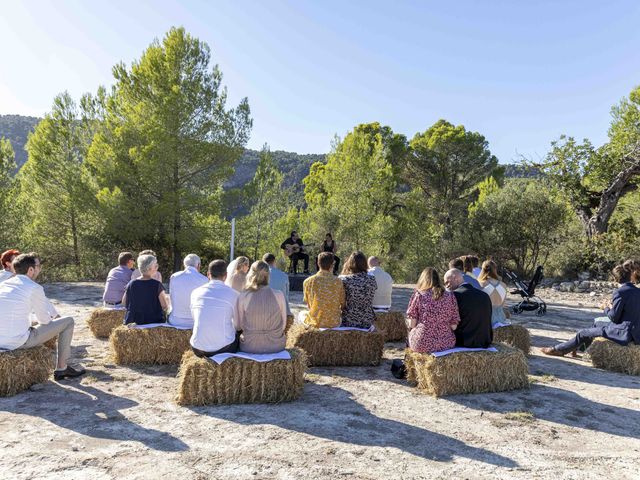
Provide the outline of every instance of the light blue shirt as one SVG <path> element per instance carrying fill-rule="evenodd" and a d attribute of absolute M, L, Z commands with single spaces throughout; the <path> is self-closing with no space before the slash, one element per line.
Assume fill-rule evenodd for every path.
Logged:
<path fill-rule="evenodd" d="M 291 315 L 289 304 L 289 280 L 288 275 L 283 272 L 275 267 L 270 267 L 269 287 L 276 290 L 283 292 L 285 299 L 287 315 Z"/>
<path fill-rule="evenodd" d="M 468 283 L 469 284 L 473 287 L 480 290 L 483 290 L 478 281 L 470 275 L 463 273 L 463 275 L 464 283 Z"/>

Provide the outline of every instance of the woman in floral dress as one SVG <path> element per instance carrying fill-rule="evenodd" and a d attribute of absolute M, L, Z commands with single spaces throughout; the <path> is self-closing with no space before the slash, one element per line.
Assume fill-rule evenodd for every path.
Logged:
<path fill-rule="evenodd" d="M 369 328 L 373 323 L 375 319 L 375 314 L 373 308 L 373 300 L 377 285 L 375 278 L 368 274 L 368 270 L 367 257 L 361 252 L 358 251 L 351 254 L 343 266 L 342 274 L 338 277 L 342 280 L 345 292 L 345 305 L 343 309 L 341 326 L 346 327 Z"/>
<path fill-rule="evenodd" d="M 428 267 L 422 273 L 419 279 L 414 293 L 410 300 L 407 312 L 407 320 L 409 328 L 408 342 L 411 349 L 419 353 L 431 353 L 450 349 L 455 347 L 456 339 L 453 331 L 457 326 L 460 320 L 457 302 L 453 293 L 445 291 L 437 272 L 434 268 Z"/>

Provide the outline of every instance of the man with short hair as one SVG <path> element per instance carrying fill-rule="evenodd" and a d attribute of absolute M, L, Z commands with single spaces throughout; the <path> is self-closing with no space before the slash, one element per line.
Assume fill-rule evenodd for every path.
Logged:
<path fill-rule="evenodd" d="M 316 328 L 333 328 L 341 325 L 342 309 L 345 303 L 345 293 L 343 282 L 332 273 L 334 262 L 333 254 L 329 252 L 321 252 L 318 257 L 318 262 L 320 269 L 316 274 L 306 279 L 303 284 L 304 302 L 309 306 L 309 311 L 301 311 L 298 317 L 299 321 Z"/>
<path fill-rule="evenodd" d="M 478 278 L 481 272 L 481 268 L 479 266 L 479 259 L 477 255 L 470 255 L 472 266 L 472 271 L 474 278 Z"/>
<path fill-rule="evenodd" d="M 16 275 L 0 284 L 0 350 L 11 350 L 31 348 L 40 345 L 57 336 L 57 361 L 54 377 L 56 381 L 79 376 L 85 373 L 85 369 L 76 369 L 68 365 L 70 350 L 74 327 L 74 321 L 72 317 L 61 318 L 56 313 L 54 319 L 50 313 L 51 305 L 45 295 L 43 287 L 35 282 L 41 270 L 41 264 L 39 256 L 35 253 L 17 255 L 12 265 Z M 33 312 L 38 323 L 32 327 L 30 316 Z"/>
<path fill-rule="evenodd" d="M 123 252 L 119 254 L 118 261 L 119 265 L 110 270 L 105 283 L 105 288 L 103 296 L 103 305 L 107 308 L 123 308 L 122 301 L 126 288 L 132 277 L 133 268 L 135 264 L 134 257 L 131 252 Z"/>
<path fill-rule="evenodd" d="M 462 272 L 457 269 L 450 269 L 445 274 L 444 279 L 445 287 L 454 293 L 458 306 L 460 321 L 454 332 L 456 339 L 456 347 L 479 348 L 488 348 L 493 340 L 493 333 L 491 321 L 492 315 L 492 306 L 490 298 L 484 291 L 475 288 L 465 281 Z"/>
<path fill-rule="evenodd" d="M 290 288 L 288 275 L 283 272 L 275 266 L 276 259 L 275 255 L 271 253 L 267 253 L 263 255 L 262 260 L 269 265 L 270 274 L 269 279 L 269 287 L 276 290 L 282 291 L 284 295 L 286 306 L 287 316 L 291 316 L 291 312 L 289 302 L 289 294 Z"/>
<path fill-rule="evenodd" d="M 283 242 L 280 248 L 284 250 L 291 249 L 293 253 L 290 256 L 293 273 L 297 273 L 297 265 L 299 260 L 303 260 L 304 264 L 304 273 L 309 274 L 309 255 L 304 252 L 304 244 L 302 240 L 298 235 L 296 231 L 292 231 L 290 237 Z"/>
<path fill-rule="evenodd" d="M 191 295 L 191 311 L 194 322 L 193 333 L 190 342 L 193 352 L 200 357 L 210 357 L 219 353 L 233 353 L 238 350 L 240 333 L 236 331 L 233 323 L 237 316 L 237 301 L 239 293 L 224 283 L 227 276 L 227 263 L 223 260 L 214 260 L 209 264 L 208 271 L 209 282 L 195 289 Z"/>
<path fill-rule="evenodd" d="M 389 274 L 380 267 L 380 262 L 379 258 L 375 256 L 371 256 L 368 260 L 368 264 L 369 268 L 368 273 L 374 277 L 376 281 L 377 287 L 373 300 L 373 305 L 374 311 L 386 312 L 391 308 L 392 302 L 392 293 L 393 279 Z"/>
<path fill-rule="evenodd" d="M 168 323 L 172 325 L 192 328 L 194 323 L 191 311 L 191 295 L 194 290 L 208 282 L 208 278 L 200 273 L 201 261 L 199 257 L 195 254 L 189 254 L 183 259 L 184 270 L 174 273 L 170 278 L 169 286 L 171 303 L 171 311 L 168 318 Z"/>
<path fill-rule="evenodd" d="M 464 273 L 464 262 L 462 258 L 454 258 L 449 263 L 449 269 L 458 269 L 463 276 L 464 283 L 467 283 L 478 290 L 482 290 L 482 288 L 477 280 L 468 274 Z"/>

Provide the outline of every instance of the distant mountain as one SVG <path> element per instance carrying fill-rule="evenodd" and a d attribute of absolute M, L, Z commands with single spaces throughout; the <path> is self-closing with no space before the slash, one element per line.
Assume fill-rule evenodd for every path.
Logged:
<path fill-rule="evenodd" d="M 20 167 L 27 161 L 27 153 L 24 148 L 26 144 L 28 135 L 33 130 L 40 120 L 39 118 L 19 115 L 0 115 L 0 138 L 4 137 L 10 140 L 15 153 L 15 160 L 18 167 Z"/>

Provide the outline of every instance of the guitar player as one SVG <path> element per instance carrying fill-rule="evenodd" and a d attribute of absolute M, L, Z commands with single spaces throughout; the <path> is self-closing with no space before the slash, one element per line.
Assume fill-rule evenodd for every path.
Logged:
<path fill-rule="evenodd" d="M 304 243 L 299 237 L 296 231 L 292 231 L 290 237 L 282 243 L 280 248 L 284 250 L 286 256 L 290 257 L 292 264 L 293 273 L 297 273 L 297 266 L 298 260 L 302 259 L 304 262 L 304 273 L 309 275 L 309 255 L 304 252 Z"/>

